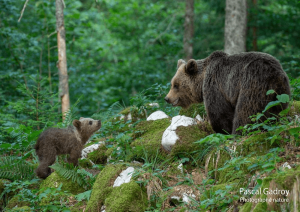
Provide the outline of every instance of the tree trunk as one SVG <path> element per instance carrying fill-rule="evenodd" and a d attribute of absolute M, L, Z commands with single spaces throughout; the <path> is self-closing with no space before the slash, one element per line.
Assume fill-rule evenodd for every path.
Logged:
<path fill-rule="evenodd" d="M 183 40 L 184 46 L 184 50 L 185 58 L 187 61 L 193 57 L 193 45 L 194 27 L 194 0 L 186 0 L 185 20 L 184 25 L 184 36 Z"/>
<path fill-rule="evenodd" d="M 246 51 L 246 37 L 247 15 L 247 5 L 246 0 L 226 0 L 226 6 L 225 27 L 225 42 L 224 51 L 229 54 L 235 54 Z"/>
<path fill-rule="evenodd" d="M 252 29 L 253 41 L 252 39 L 253 50 L 256 51 L 258 50 L 257 43 L 257 28 L 255 24 Z M 255 9 L 258 9 L 256 8 L 257 6 L 257 0 L 253 0 L 252 3 L 253 1 L 253 7 L 254 5 Z M 257 13 L 255 10 L 255 14 L 254 14 L 255 16 L 254 18 L 256 21 Z"/>
<path fill-rule="evenodd" d="M 56 0 L 56 22 L 57 32 L 58 54 L 58 58 L 59 80 L 59 93 L 61 101 L 62 109 L 62 115 L 63 119 L 65 118 L 65 114 L 68 110 L 70 107 L 69 93 L 68 78 L 67 68 L 66 47 L 65 35 L 64 20 L 64 16 L 63 14 L 64 4 L 63 0 Z"/>

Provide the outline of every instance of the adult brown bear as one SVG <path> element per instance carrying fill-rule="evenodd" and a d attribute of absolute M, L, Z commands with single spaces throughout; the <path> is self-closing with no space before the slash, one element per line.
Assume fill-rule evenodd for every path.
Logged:
<path fill-rule="evenodd" d="M 199 103 L 204 102 L 208 118 L 215 132 L 222 133 L 241 134 L 235 129 L 250 122 L 249 116 L 263 111 L 265 107 L 269 102 L 277 100 L 276 97 L 277 94 L 286 94 L 290 95 L 290 87 L 288 77 L 282 68 L 278 60 L 268 54 L 256 52 L 251 52 L 232 55 L 229 55 L 221 51 L 216 51 L 206 58 L 201 60 L 190 59 L 187 63 L 180 59 L 177 65 L 177 71 L 171 82 L 171 88 L 165 99 L 166 101 L 174 106 L 180 106 L 186 108 L 193 103 Z M 277 114 L 283 109 L 288 108 L 288 102 L 271 108 L 264 114 L 268 117 L 271 114 Z M 274 90 L 276 94 L 266 95 L 268 90 Z"/>

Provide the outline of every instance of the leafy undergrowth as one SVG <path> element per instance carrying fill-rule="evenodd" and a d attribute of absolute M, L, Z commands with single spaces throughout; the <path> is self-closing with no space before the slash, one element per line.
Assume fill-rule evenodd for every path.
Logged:
<path fill-rule="evenodd" d="M 16 210 L 27 211 L 82 211 L 86 209 L 97 212 L 102 207 L 106 207 L 105 211 L 187 211 L 233 211 L 238 209 L 242 211 L 268 210 L 281 211 L 283 207 L 288 211 L 293 209 L 294 205 L 287 203 L 278 203 L 270 204 L 258 202 L 249 202 L 241 200 L 263 198 L 269 197 L 255 192 L 262 188 L 269 189 L 277 187 L 288 190 L 298 189 L 295 185 L 300 174 L 299 168 L 300 158 L 300 130 L 299 119 L 294 117 L 300 113 L 300 102 L 291 102 L 289 109 L 282 111 L 277 118 L 269 118 L 262 122 L 260 118 L 265 114 L 258 114 L 251 117 L 252 123 L 240 128 L 244 136 L 215 134 L 206 120 L 190 127 L 179 127 L 177 131 L 180 139 L 171 152 L 164 151 L 160 143 L 163 132 L 170 124 L 170 118 L 154 121 L 146 121 L 143 115 L 158 110 L 162 110 L 172 117 L 179 114 L 175 109 L 163 106 L 159 108 L 151 106 L 145 99 L 134 98 L 131 107 L 125 107 L 115 104 L 104 113 L 93 115 L 102 120 L 102 130 L 92 138 L 92 145 L 104 141 L 105 145 L 84 160 L 80 160 L 80 167 L 73 167 L 64 163 L 65 157 L 59 157 L 57 162 L 51 166 L 53 173 L 45 180 L 37 179 L 33 171 L 38 166 L 38 161 L 32 147 L 38 134 L 30 128 L 20 128 L 17 142 L 2 146 L 2 155 L 0 159 L 0 204 L 1 210 L 8 211 Z M 112 187 L 117 175 L 129 165 L 135 168 L 131 182 L 116 189 Z M 195 117 L 196 113 L 202 112 L 203 106 L 194 105 L 190 111 L 181 111 L 180 114 L 188 113 Z M 266 107 L 271 107 L 287 100 L 282 96 Z M 138 207 L 127 206 L 124 201 L 132 201 Z M 11 151 L 14 144 L 18 148 L 15 153 Z M 248 189 L 255 193 L 242 193 Z M 285 196 L 280 197 L 286 200 L 290 198 Z M 129 114 L 136 117 L 130 119 Z M 22 138 L 26 140 L 22 146 Z"/>

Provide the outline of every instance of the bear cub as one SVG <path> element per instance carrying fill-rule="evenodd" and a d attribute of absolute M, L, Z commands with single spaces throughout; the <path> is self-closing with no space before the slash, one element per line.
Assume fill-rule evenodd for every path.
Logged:
<path fill-rule="evenodd" d="M 51 173 L 51 169 L 48 167 L 55 162 L 57 155 L 65 154 L 69 154 L 68 161 L 76 166 L 78 165 L 78 160 L 81 156 L 82 149 L 88 140 L 95 132 L 101 128 L 101 121 L 88 118 L 84 118 L 82 117 L 78 120 L 74 120 L 72 125 L 65 129 L 55 128 L 50 128 L 41 133 L 34 148 L 35 148 L 40 163 L 36 171 L 37 176 L 43 179 L 47 178 Z"/>

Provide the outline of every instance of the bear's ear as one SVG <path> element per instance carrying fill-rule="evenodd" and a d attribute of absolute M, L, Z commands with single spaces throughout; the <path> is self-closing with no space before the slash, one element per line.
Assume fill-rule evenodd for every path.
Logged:
<path fill-rule="evenodd" d="M 196 74 L 198 71 L 197 64 L 196 60 L 192 59 L 190 59 L 187 64 L 186 66 L 186 70 L 185 71 L 188 75 L 192 76 Z"/>
<path fill-rule="evenodd" d="M 73 124 L 77 129 L 80 129 L 81 127 L 81 122 L 79 120 L 75 120 L 74 119 Z"/>
<path fill-rule="evenodd" d="M 85 119 L 83 118 L 85 117 L 80 117 L 80 119 L 79 120 Z"/>
<path fill-rule="evenodd" d="M 179 59 L 177 65 L 177 70 L 182 64 L 186 64 L 186 63 L 183 59 Z"/>

